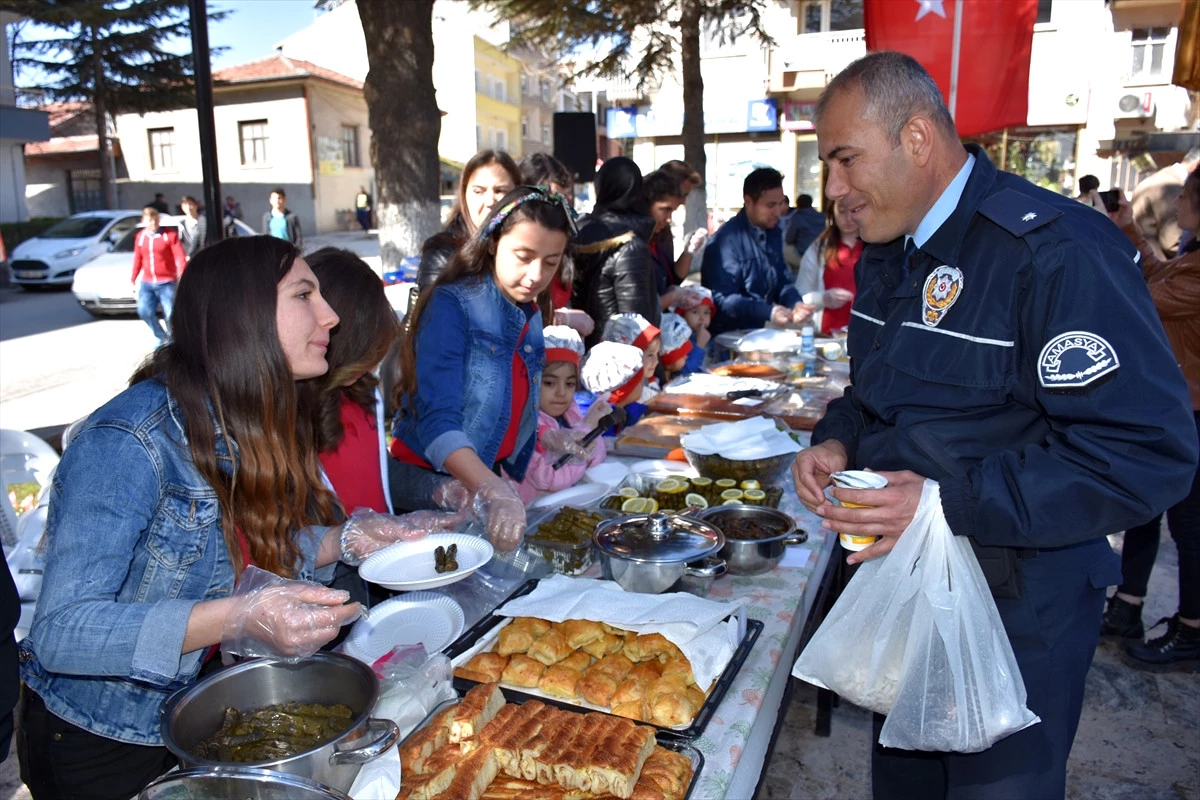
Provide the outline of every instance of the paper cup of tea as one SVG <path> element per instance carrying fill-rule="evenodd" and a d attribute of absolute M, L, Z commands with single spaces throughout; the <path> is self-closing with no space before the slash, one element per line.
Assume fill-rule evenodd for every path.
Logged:
<path fill-rule="evenodd" d="M 831 478 L 835 487 L 854 489 L 879 489 L 887 486 L 887 479 L 877 473 L 859 470 L 852 470 L 835 473 Z M 854 551 L 862 550 L 875 542 L 878 537 L 874 536 L 857 536 L 840 533 L 839 540 L 843 548 Z M 870 508 L 875 506 L 838 500 L 830 494 L 830 500 L 836 505 L 848 508 Z"/>

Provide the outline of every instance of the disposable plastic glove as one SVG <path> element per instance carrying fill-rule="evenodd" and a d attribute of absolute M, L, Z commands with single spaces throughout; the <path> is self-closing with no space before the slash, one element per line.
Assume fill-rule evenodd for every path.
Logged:
<path fill-rule="evenodd" d="M 357 566 L 370 555 L 378 550 L 401 541 L 415 541 L 423 538 L 431 532 L 450 530 L 461 525 L 464 517 L 459 513 L 428 511 L 418 511 L 399 516 L 380 514 L 368 508 L 358 508 L 342 526 L 341 537 L 342 561 L 352 566 Z"/>
<path fill-rule="evenodd" d="M 232 598 L 234 603 L 223 624 L 221 647 L 223 652 L 242 657 L 272 657 L 294 662 L 312 656 L 323 645 L 335 637 L 340 627 L 357 619 L 362 611 L 358 603 L 348 603 L 349 593 L 307 581 L 286 579 L 252 566 L 247 568 L 237 582 Z"/>
<path fill-rule="evenodd" d="M 708 237 L 708 231 L 703 228 L 695 230 L 688 235 L 685 245 L 686 252 L 694 255 L 702 249 L 706 242 Z"/>
<path fill-rule="evenodd" d="M 596 398 L 583 418 L 581 426 L 585 431 L 589 431 L 596 427 L 599 423 L 600 419 L 613 411 L 613 407 L 606 401 L 600 398 Z"/>
<path fill-rule="evenodd" d="M 591 317 L 585 312 L 578 309 L 562 308 L 554 310 L 554 323 L 571 327 L 583 336 L 588 336 L 594 332 L 595 324 Z"/>
<path fill-rule="evenodd" d="M 848 290 L 840 287 L 826 290 L 823 294 L 823 305 L 827 308 L 834 309 L 839 308 L 854 300 L 854 294 Z"/>
<path fill-rule="evenodd" d="M 464 512 L 470 504 L 471 494 L 464 484 L 456 479 L 451 478 L 445 480 L 436 487 L 433 493 L 433 501 L 441 508 L 449 511 Z"/>
<path fill-rule="evenodd" d="M 568 454 L 581 459 L 585 459 L 589 457 L 594 444 L 587 447 L 581 446 L 580 441 L 588 431 L 563 428 L 551 428 L 540 435 L 539 442 L 543 449 L 552 457 L 557 457 Z"/>
<path fill-rule="evenodd" d="M 497 551 L 504 552 L 516 549 L 522 541 L 526 520 L 524 505 L 514 485 L 502 478 L 498 477 L 479 486 L 474 495 L 472 503 L 472 509 L 477 519 L 483 521 L 490 541 Z"/>

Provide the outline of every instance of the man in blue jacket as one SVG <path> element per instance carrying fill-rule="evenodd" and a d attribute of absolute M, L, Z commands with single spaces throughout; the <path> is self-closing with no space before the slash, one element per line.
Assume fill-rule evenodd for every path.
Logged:
<path fill-rule="evenodd" d="M 830 83 L 817 105 L 818 146 L 829 172 L 826 194 L 849 211 L 868 245 L 856 269 L 857 292 L 848 334 L 853 384 L 829 409 L 792 468 L 798 495 L 833 531 L 881 538 L 847 559 L 851 564 L 886 554 L 911 522 L 926 478 L 939 482 L 942 512 L 954 535 L 969 537 L 990 587 L 1028 692 L 1027 706 L 1042 720 L 978 753 L 929 753 L 873 747 L 873 794 L 877 798 L 1064 797 L 1066 764 L 1079 718 L 1086 676 L 1097 643 L 1106 587 L 1120 581 L 1119 563 L 1104 537 L 1148 519 L 1187 494 L 1198 458 L 1189 394 L 1145 287 L 1134 248 L 1103 215 L 994 168 L 978 146 L 962 147 L 937 85 L 916 61 L 899 53 L 877 52 L 852 63 Z M 874 508 L 832 507 L 822 493 L 832 472 L 850 467 L 881 471 L 890 483 L 880 490 L 831 490 L 837 499 Z"/>
<path fill-rule="evenodd" d="M 715 233 L 705 249 L 702 267 L 702 284 L 711 290 L 717 311 L 709 328 L 713 335 L 729 330 L 762 328 L 768 321 L 782 327 L 794 327 L 810 319 L 813 308 L 802 304 L 783 257 L 782 236 L 778 222 L 787 207 L 780 172 L 769 168 L 758 168 L 744 179 L 744 209 Z"/>

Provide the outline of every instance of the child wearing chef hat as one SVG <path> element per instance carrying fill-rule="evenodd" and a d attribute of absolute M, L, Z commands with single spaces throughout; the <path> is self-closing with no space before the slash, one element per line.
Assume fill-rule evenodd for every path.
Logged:
<path fill-rule="evenodd" d="M 662 348 L 660 359 L 665 376 L 665 380 L 669 381 L 675 376 L 685 372 L 687 368 L 686 361 L 694 348 L 691 342 L 692 331 L 686 320 L 677 313 L 668 312 L 663 314 L 660 324 Z"/>
<path fill-rule="evenodd" d="M 603 332 L 603 341 L 619 343 L 634 346 L 642 352 L 644 373 L 644 383 L 640 400 L 626 404 L 627 424 L 633 424 L 648 410 L 646 405 L 658 392 L 656 378 L 662 347 L 662 338 L 659 329 L 638 313 L 622 313 L 611 316 L 606 323 Z"/>
<path fill-rule="evenodd" d="M 691 341 L 694 349 L 689 353 L 683 369 L 684 374 L 702 371 L 706 352 L 711 336 L 708 330 L 716 310 L 711 290 L 698 284 L 678 288 L 676 295 L 676 300 L 670 310 L 684 317 L 692 331 Z"/>
<path fill-rule="evenodd" d="M 626 408 L 641 397 L 644 384 L 643 354 L 639 349 L 631 345 L 601 340 L 590 350 L 583 360 L 581 368 L 581 379 L 586 390 L 615 407 Z"/>
<path fill-rule="evenodd" d="M 554 325 L 543 328 L 546 357 L 546 363 L 542 373 L 539 401 L 538 440 L 519 490 L 522 500 L 528 503 L 540 492 L 560 491 L 579 483 L 587 469 L 602 462 L 606 456 L 605 444 L 598 438 L 585 449 L 579 442 L 613 407 L 599 398 L 590 407 L 585 417 L 575 400 L 584 348 L 580 333 L 565 325 Z M 567 453 L 573 457 L 557 471 L 552 465 Z"/>

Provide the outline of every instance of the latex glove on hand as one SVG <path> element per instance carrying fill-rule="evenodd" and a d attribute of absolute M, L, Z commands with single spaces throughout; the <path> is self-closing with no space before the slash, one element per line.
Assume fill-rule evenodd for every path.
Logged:
<path fill-rule="evenodd" d="M 700 228 L 691 232 L 687 238 L 684 246 L 686 252 L 694 255 L 700 251 L 704 246 L 708 237 L 708 229 Z"/>
<path fill-rule="evenodd" d="M 772 307 L 770 321 L 780 327 L 785 327 L 790 325 L 792 320 L 792 309 L 780 305 L 776 305 Z"/>
<path fill-rule="evenodd" d="M 433 500 L 437 506 L 447 511 L 464 512 L 470 504 L 471 494 L 464 484 L 456 479 L 450 478 L 445 480 L 436 487 L 433 493 Z"/>
<path fill-rule="evenodd" d="M 594 448 L 594 444 L 585 447 L 581 445 L 580 440 L 586 435 L 587 431 L 562 428 L 546 430 L 539 438 L 539 443 L 549 455 L 556 458 L 568 454 L 583 461 L 589 458 Z"/>
<path fill-rule="evenodd" d="M 791 310 L 791 326 L 796 327 L 810 323 L 815 310 L 815 306 L 802 303 L 797 303 Z"/>
<path fill-rule="evenodd" d="M 415 541 L 423 538 L 431 532 L 450 530 L 460 526 L 464 518 L 462 513 L 418 511 L 398 516 L 378 513 L 366 508 L 358 508 L 342 526 L 341 537 L 342 561 L 355 567 L 373 553 L 383 548 L 401 541 Z"/>
<path fill-rule="evenodd" d="M 484 523 L 489 540 L 497 551 L 506 552 L 516 549 L 521 543 L 526 523 L 525 509 L 514 484 L 503 478 L 498 477 L 478 486 L 472 501 L 472 510 L 476 518 Z"/>
<path fill-rule="evenodd" d="M 841 307 L 854 300 L 854 294 L 848 290 L 843 288 L 834 288 L 826 290 L 823 294 L 823 303 L 826 308 L 835 309 Z"/>
<path fill-rule="evenodd" d="M 598 425 L 601 418 L 607 415 L 613 411 L 613 407 L 606 401 L 596 397 L 582 421 L 582 426 L 585 430 L 590 431 Z"/>
<path fill-rule="evenodd" d="M 222 652 L 244 657 L 271 657 L 294 661 L 309 657 L 337 635 L 340 627 L 357 619 L 362 611 L 358 603 L 348 603 L 349 593 L 306 581 L 285 579 L 252 566 L 247 568 L 239 579 L 232 597 L 233 605 L 224 621 L 221 642 Z"/>
<path fill-rule="evenodd" d="M 572 328 L 585 337 L 593 333 L 595 324 L 591 317 L 585 312 L 579 309 L 561 308 L 554 311 L 554 320 L 555 324 L 565 325 Z"/>

